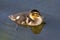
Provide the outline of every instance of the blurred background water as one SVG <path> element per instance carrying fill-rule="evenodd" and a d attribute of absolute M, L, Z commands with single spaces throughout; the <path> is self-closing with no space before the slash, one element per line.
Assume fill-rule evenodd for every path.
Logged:
<path fill-rule="evenodd" d="M 0 0 L 0 40 L 60 40 L 60 0 Z M 9 20 L 8 16 L 14 13 L 15 12 L 19 12 L 20 10 L 20 12 L 24 11 L 28 11 L 29 10 L 34 9 L 34 8 L 39 10 L 41 13 L 46 19 L 45 20 L 47 24 L 46 24 L 42 30 L 42 32 L 40 34 L 36 35 L 31 32 L 31 30 L 21 27 L 19 28 L 20 32 L 16 32 L 15 28 L 16 28 L 15 22 L 14 24 L 11 20 Z M 8 26 L 11 25 L 13 26 Z"/>

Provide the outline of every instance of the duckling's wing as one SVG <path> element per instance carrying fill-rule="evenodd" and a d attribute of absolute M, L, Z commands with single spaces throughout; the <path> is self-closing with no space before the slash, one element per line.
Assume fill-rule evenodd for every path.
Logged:
<path fill-rule="evenodd" d="M 21 24 L 21 22 L 25 21 L 23 22 L 25 22 L 27 15 L 28 17 L 28 12 L 20 12 L 22 13 L 17 13 L 13 15 L 16 19 L 17 16 L 20 16 L 19 21 L 18 19 L 16 23 Z"/>

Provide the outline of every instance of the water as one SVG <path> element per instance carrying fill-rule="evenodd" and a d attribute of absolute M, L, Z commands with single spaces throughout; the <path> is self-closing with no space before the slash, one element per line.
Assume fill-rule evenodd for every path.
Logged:
<path fill-rule="evenodd" d="M 60 40 L 60 30 L 59 32 L 60 28 L 60 0 L 0 0 L 0 40 Z M 21 27 L 19 28 L 20 32 L 16 32 L 15 27 L 16 29 L 16 27 L 15 23 L 10 20 L 9 20 L 8 16 L 14 13 L 14 12 L 18 12 L 21 11 L 19 12 L 26 11 L 27 11 L 31 9 L 35 9 L 34 8 L 39 10 L 41 13 L 45 18 L 46 23 L 47 23 L 42 30 L 42 32 L 41 33 L 37 35 L 32 33 L 30 29 L 28 29 Z"/>

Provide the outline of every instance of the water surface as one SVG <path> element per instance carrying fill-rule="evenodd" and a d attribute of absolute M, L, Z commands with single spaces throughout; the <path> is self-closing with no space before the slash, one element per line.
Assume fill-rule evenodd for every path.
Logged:
<path fill-rule="evenodd" d="M 0 0 L 0 40 L 60 40 L 60 0 Z M 19 27 L 20 32 L 16 32 L 15 27 L 16 29 L 16 27 L 15 23 L 10 20 L 9 20 L 8 16 L 14 13 L 15 12 L 19 12 L 20 10 L 20 12 L 24 11 L 28 11 L 29 10 L 34 9 L 34 8 L 39 10 L 41 13 L 46 19 L 45 20 L 47 24 L 45 25 L 40 34 L 36 35 L 32 33 L 30 29 L 22 28 L 24 27 Z M 12 26 L 11 27 L 11 25 L 12 25 Z"/>

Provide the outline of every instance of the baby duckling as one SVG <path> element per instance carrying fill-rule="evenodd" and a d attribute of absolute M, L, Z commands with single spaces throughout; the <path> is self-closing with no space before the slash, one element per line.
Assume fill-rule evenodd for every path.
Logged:
<path fill-rule="evenodd" d="M 26 21 L 27 25 L 30 25 L 30 26 L 37 26 L 37 25 L 40 25 L 43 22 L 43 19 L 42 16 L 40 15 L 40 12 L 38 10 L 35 10 L 35 9 L 34 10 L 31 10 L 31 12 L 29 13 L 29 17 L 27 17 Z M 29 20 L 31 21 L 29 22 Z M 30 19 L 31 19 L 31 20 Z"/>
<path fill-rule="evenodd" d="M 20 25 L 24 25 L 24 24 L 32 26 L 35 26 L 40 25 L 43 21 L 43 20 L 42 16 L 41 16 L 39 11 L 35 9 L 32 10 L 28 12 L 19 13 L 12 15 L 8 16 L 10 19 Z"/>

